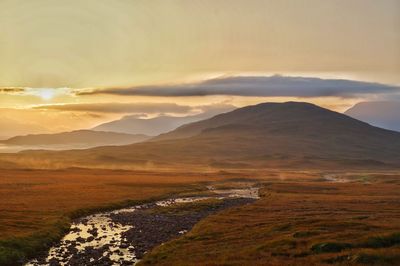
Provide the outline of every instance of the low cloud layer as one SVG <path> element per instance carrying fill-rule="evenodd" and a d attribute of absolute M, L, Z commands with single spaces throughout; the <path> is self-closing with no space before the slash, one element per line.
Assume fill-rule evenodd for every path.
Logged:
<path fill-rule="evenodd" d="M 349 98 L 358 97 L 362 95 L 392 93 L 396 93 L 400 92 L 399 87 L 376 83 L 338 79 L 325 79 L 305 77 L 291 77 L 275 75 L 276 76 L 249 76 L 223 77 L 196 83 L 158 86 L 143 86 L 128 88 L 112 88 L 87 91 L 77 91 L 78 96 L 79 95 L 107 94 L 137 96 L 154 96 L 173 97 L 196 96 L 219 95 L 244 96 L 279 97 L 327 97 L 332 96 L 336 97 Z"/>
<path fill-rule="evenodd" d="M 164 114 L 168 113 L 175 114 L 183 114 L 196 113 L 213 112 L 217 113 L 231 110 L 235 108 L 235 106 L 227 104 L 221 103 L 197 106 L 188 106 L 169 103 L 83 103 L 81 104 L 64 104 L 44 105 L 33 107 L 33 109 L 67 111 L 69 111 L 99 113 L 123 113 L 138 114 L 142 115 L 147 114 Z"/>
<path fill-rule="evenodd" d="M 5 94 L 14 94 L 21 93 L 25 92 L 25 89 L 24 88 L 12 87 L 3 87 L 5 88 L 0 88 L 0 93 Z"/>
<path fill-rule="evenodd" d="M 61 111 L 70 111 L 87 112 L 110 113 L 145 113 L 149 114 L 160 113 L 186 113 L 192 110 L 192 107 L 188 106 L 179 105 L 171 103 L 82 103 L 80 104 L 65 104 L 43 105 L 34 107 L 34 109 L 56 110 Z"/>

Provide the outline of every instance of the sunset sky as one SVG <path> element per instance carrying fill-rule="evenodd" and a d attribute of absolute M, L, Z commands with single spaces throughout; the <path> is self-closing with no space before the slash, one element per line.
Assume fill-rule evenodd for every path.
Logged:
<path fill-rule="evenodd" d="M 0 8 L 0 138 L 25 133 L 56 132 L 90 127 L 130 114 L 139 114 L 150 117 L 160 114 L 183 115 L 192 114 L 221 105 L 241 106 L 260 102 L 293 100 L 313 102 L 341 112 L 359 101 L 374 100 L 400 99 L 400 0 L 274 0 L 186 1 L 78 0 L 58 1 L 0 0 Z"/>

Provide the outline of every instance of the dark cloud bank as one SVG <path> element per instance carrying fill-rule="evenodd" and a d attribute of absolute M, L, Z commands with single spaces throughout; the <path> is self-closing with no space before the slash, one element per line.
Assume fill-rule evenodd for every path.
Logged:
<path fill-rule="evenodd" d="M 112 88 L 89 91 L 78 91 L 77 94 L 81 95 L 106 94 L 140 96 L 155 96 L 172 97 L 195 96 L 220 95 L 245 96 L 282 97 L 325 97 L 332 96 L 346 98 L 357 97 L 361 95 L 375 94 L 396 93 L 400 92 L 400 88 L 396 86 L 367 82 L 339 79 L 325 79 L 305 77 L 289 77 L 276 75 L 274 76 L 249 76 L 223 77 L 196 83 L 158 86 L 143 86 L 128 88 Z"/>

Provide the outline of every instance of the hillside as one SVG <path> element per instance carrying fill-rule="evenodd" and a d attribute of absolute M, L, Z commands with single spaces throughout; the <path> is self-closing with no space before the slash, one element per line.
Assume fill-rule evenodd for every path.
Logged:
<path fill-rule="evenodd" d="M 394 102 L 384 101 L 380 102 L 362 102 L 357 104 L 351 108 L 346 111 L 345 114 L 357 119 L 368 123 L 372 125 L 391 130 L 400 131 L 400 102 Z"/>
<path fill-rule="evenodd" d="M 18 154 L 20 161 L 24 162 L 24 158 L 51 158 L 59 164 L 68 165 L 84 164 L 91 167 L 115 167 L 132 168 L 161 166 L 166 167 L 176 167 L 181 166 L 186 169 L 190 165 L 205 165 L 214 167 L 269 167 L 278 165 L 291 166 L 309 166 L 317 164 L 330 164 L 374 166 L 381 166 L 385 164 L 398 164 L 400 160 L 400 133 L 375 127 L 341 114 L 307 103 L 287 102 L 289 103 L 266 103 L 242 108 L 202 121 L 183 126 L 167 134 L 162 135 L 147 142 L 118 147 L 101 147 L 78 151 L 22 153 Z"/>
<path fill-rule="evenodd" d="M 107 132 L 87 130 L 78 130 L 76 131 L 59 133 L 51 134 L 35 134 L 22 136 L 18 136 L 10 138 L 9 139 L 0 141 L 1 144 L 6 145 L 31 146 L 63 145 L 67 147 L 70 145 L 72 146 L 77 145 L 89 146 L 112 145 L 125 145 L 147 140 L 149 137 L 145 135 L 135 135 L 111 132 Z"/>
<path fill-rule="evenodd" d="M 180 126 L 212 117 L 220 113 L 231 111 L 235 107 L 228 105 L 212 109 L 200 114 L 181 117 L 179 117 L 164 115 L 152 118 L 141 118 L 134 115 L 129 115 L 117 120 L 102 124 L 93 128 L 93 130 L 116 132 L 132 134 L 143 134 L 152 136 L 156 136 L 162 133 L 168 132 L 175 129 Z"/>

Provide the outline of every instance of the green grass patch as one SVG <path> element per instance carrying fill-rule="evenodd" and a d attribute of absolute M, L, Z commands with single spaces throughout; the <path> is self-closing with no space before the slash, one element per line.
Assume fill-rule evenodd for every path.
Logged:
<path fill-rule="evenodd" d="M 353 245 L 348 243 L 334 242 L 323 242 L 325 243 L 320 243 L 314 244 L 311 248 L 312 251 L 319 254 L 320 253 L 333 253 L 340 252 L 346 249 L 354 247 L 352 246 Z"/>
<path fill-rule="evenodd" d="M 393 234 L 382 236 L 369 237 L 363 242 L 359 244 L 360 247 L 367 248 L 384 248 L 389 247 L 400 244 L 400 233 L 393 233 Z"/>
<path fill-rule="evenodd" d="M 62 217 L 59 221 L 45 229 L 26 237 L 11 238 L 2 240 L 0 240 L 0 265 L 8 266 L 9 265 L 20 265 L 28 259 L 42 252 L 45 252 L 53 244 L 60 239 L 68 230 L 70 226 L 71 220 L 69 217 Z"/>
<path fill-rule="evenodd" d="M 393 254 L 389 255 L 383 254 L 375 254 L 361 253 L 359 254 L 354 256 L 353 261 L 359 264 L 368 265 L 381 265 L 379 266 L 386 265 L 399 265 L 400 261 L 400 254 Z"/>

